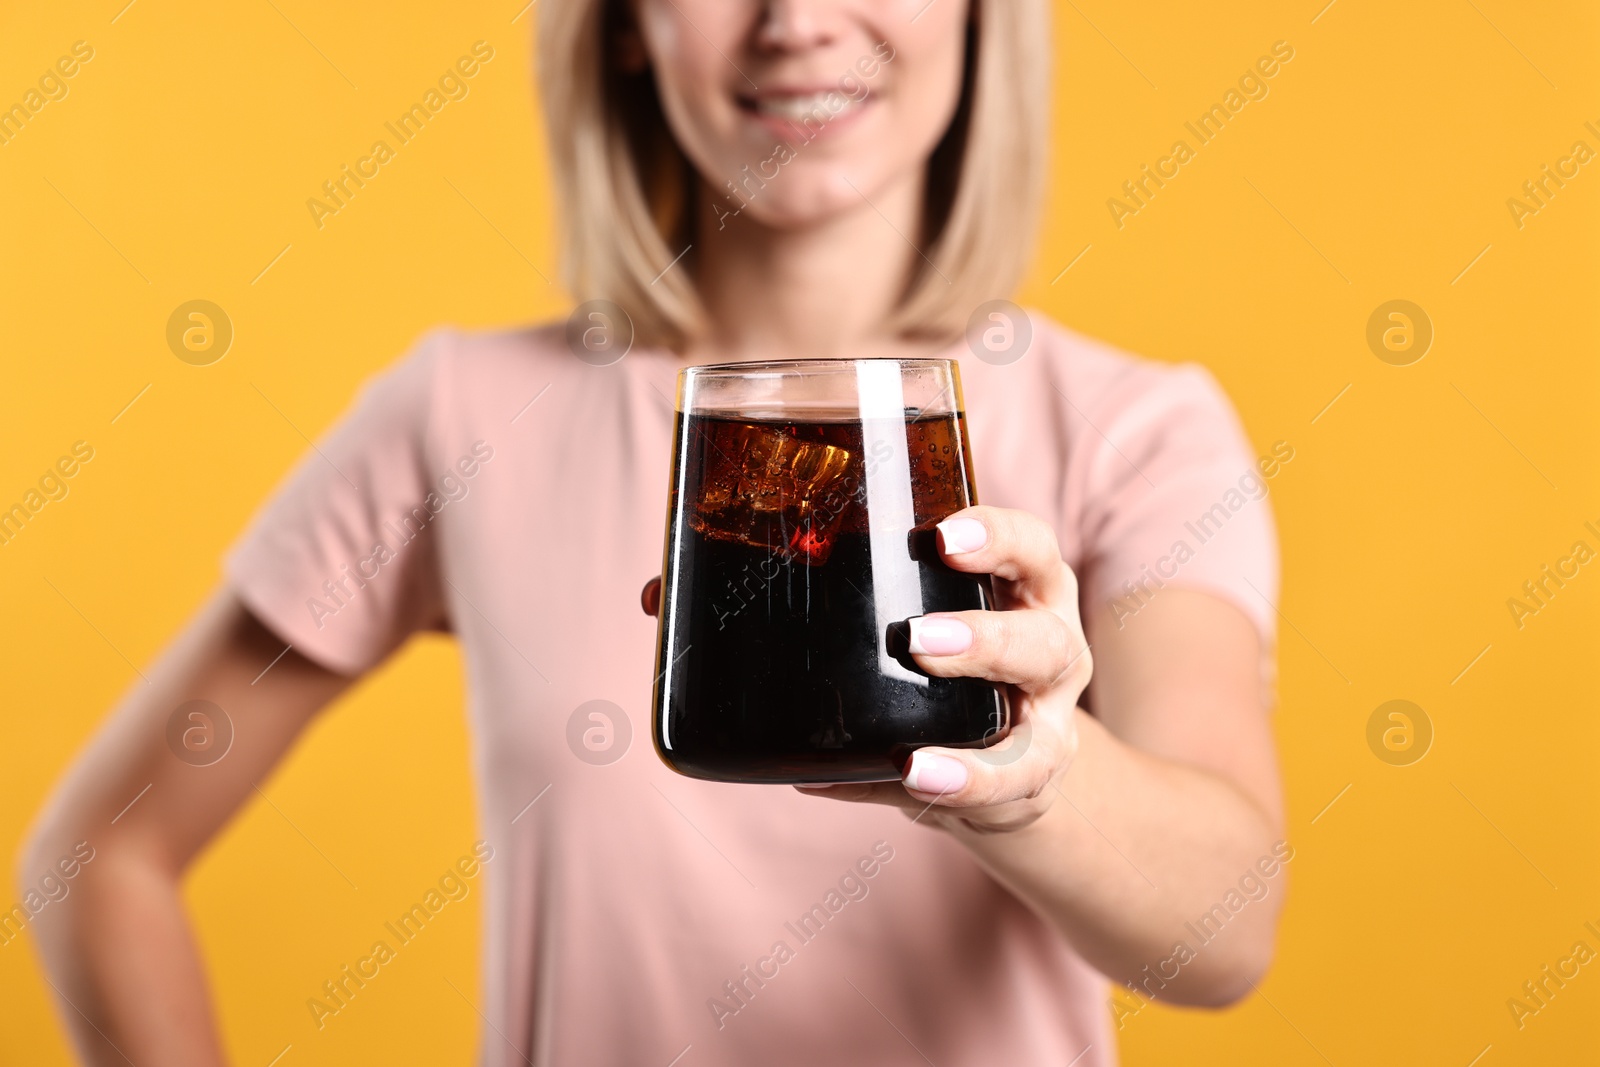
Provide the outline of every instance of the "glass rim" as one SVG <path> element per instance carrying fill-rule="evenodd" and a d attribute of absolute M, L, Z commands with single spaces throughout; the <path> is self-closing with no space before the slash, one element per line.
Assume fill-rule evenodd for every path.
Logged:
<path fill-rule="evenodd" d="M 745 371 L 754 372 L 744 376 L 751 376 L 763 372 L 780 374 L 790 370 L 840 371 L 865 363 L 892 363 L 915 369 L 952 368 L 958 366 L 957 360 L 946 357 L 915 357 L 909 358 L 887 357 L 829 357 L 779 360 L 752 360 L 694 365 L 682 368 L 681 373 L 688 375 L 697 375 L 705 373 L 736 374 Z"/>

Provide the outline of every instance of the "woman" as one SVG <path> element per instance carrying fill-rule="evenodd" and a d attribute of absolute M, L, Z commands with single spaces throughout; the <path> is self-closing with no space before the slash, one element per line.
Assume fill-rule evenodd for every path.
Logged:
<path fill-rule="evenodd" d="M 1044 1 L 830 0 L 730 4 L 725 0 L 572 1 L 541 5 L 541 69 L 573 291 L 620 305 L 637 337 L 625 359 L 595 359 L 558 327 L 487 336 L 436 333 L 366 390 L 357 406 L 300 466 L 228 558 L 227 581 L 90 745 L 38 822 L 25 871 L 92 834 L 98 856 L 69 900 L 40 917 L 39 939 L 77 1044 L 90 1062 L 222 1063 L 200 963 L 179 898 L 180 874 L 323 707 L 422 628 L 454 631 L 467 662 L 487 894 L 482 1063 L 1113 1063 L 1107 979 L 1134 987 L 1123 999 L 1220 1006 L 1246 994 L 1269 962 L 1282 891 L 1281 805 L 1266 707 L 1277 561 L 1262 479 L 1227 403 L 1205 372 L 1141 362 L 1079 338 L 1034 315 L 1027 351 L 970 350 L 961 335 L 979 305 L 1006 294 L 1023 264 L 1042 184 L 1047 27 Z M 652 685 L 655 611 L 676 371 L 689 363 L 843 356 L 960 358 L 982 505 L 942 524 L 940 549 L 950 567 L 994 576 L 999 611 L 924 619 L 916 661 L 929 673 L 1007 682 L 1022 725 L 998 750 L 918 752 L 899 783 L 814 789 L 721 785 L 675 777 L 639 742 L 608 764 L 566 743 L 575 708 L 603 699 L 642 737 Z M 165 739 L 172 710 L 190 699 L 214 702 L 237 726 L 228 756 L 204 768 L 175 759 Z M 149 782 L 111 834 L 101 830 Z"/>

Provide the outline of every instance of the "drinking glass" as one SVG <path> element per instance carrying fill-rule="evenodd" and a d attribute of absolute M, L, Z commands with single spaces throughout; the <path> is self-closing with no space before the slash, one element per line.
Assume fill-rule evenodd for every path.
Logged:
<path fill-rule="evenodd" d="M 999 741 L 1010 728 L 1010 714 L 1003 687 L 978 679 L 930 677 L 910 659 L 907 620 L 923 613 L 991 608 L 990 578 L 952 571 L 938 556 L 934 525 L 977 501 L 957 364 L 947 359 L 839 359 L 690 366 L 680 373 L 663 566 L 653 713 L 653 737 L 660 757 L 681 774 L 720 781 L 782 783 L 898 780 L 911 751 L 922 746 L 979 747 Z"/>

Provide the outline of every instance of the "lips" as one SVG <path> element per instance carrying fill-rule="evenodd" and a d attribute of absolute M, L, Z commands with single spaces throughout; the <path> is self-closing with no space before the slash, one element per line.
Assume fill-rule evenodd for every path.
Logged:
<path fill-rule="evenodd" d="M 797 89 L 767 90 L 738 97 L 738 104 L 743 111 L 779 135 L 788 138 L 798 137 L 808 141 L 833 130 L 860 114 L 873 98 L 870 94 L 859 97 L 849 96 L 835 87 Z"/>
<path fill-rule="evenodd" d="M 764 117 L 773 117 L 793 122 L 799 122 L 809 118 L 838 117 L 861 106 L 863 102 L 834 89 L 802 93 L 763 94 L 747 99 L 747 108 Z"/>

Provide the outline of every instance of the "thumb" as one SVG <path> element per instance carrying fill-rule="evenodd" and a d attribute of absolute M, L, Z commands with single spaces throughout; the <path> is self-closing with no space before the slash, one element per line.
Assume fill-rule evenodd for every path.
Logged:
<path fill-rule="evenodd" d="M 1062 727 L 1050 721 L 1026 720 L 1018 723 L 1004 741 L 988 749 L 925 748 L 914 751 L 903 776 L 905 789 L 920 800 L 954 808 L 982 807 L 1038 797 L 1047 789 L 1052 778 L 1073 758 L 1077 747 L 1076 723 L 1069 718 Z"/>

